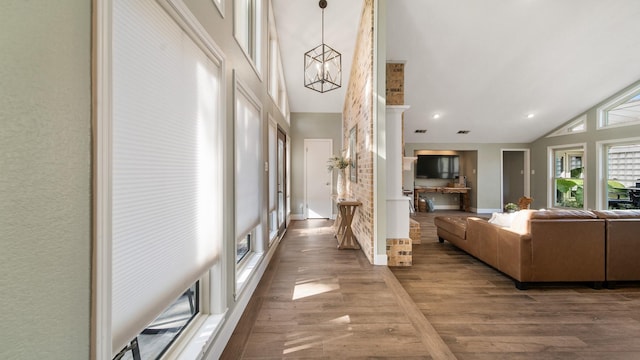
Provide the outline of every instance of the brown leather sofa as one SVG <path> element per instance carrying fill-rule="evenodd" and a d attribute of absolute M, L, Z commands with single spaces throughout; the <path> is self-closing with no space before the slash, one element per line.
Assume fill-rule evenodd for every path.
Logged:
<path fill-rule="evenodd" d="M 594 287 L 599 288 L 605 280 L 605 221 L 598 218 L 593 212 L 581 210 L 555 210 L 549 211 L 521 210 L 516 216 L 511 227 L 507 228 L 495 225 L 482 218 L 472 217 L 464 219 L 452 217 L 436 217 L 434 221 L 440 242 L 447 240 L 456 246 L 513 278 L 518 289 L 525 289 L 529 283 L 546 282 L 592 282 Z"/>
<path fill-rule="evenodd" d="M 616 281 L 640 281 L 640 210 L 609 210 L 605 211 L 593 211 L 597 216 L 605 221 L 606 244 L 606 282 L 612 287 Z"/>

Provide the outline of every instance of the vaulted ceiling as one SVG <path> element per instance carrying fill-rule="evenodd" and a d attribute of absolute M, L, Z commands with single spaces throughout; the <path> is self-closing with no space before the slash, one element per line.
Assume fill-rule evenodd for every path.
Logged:
<path fill-rule="evenodd" d="M 405 104 L 412 106 L 405 114 L 405 141 L 427 143 L 530 142 L 577 116 L 599 102 L 640 79 L 640 0 L 601 1 L 597 0 L 387 0 L 386 59 L 405 62 Z M 363 0 L 330 0 L 325 13 L 325 42 L 343 53 L 343 88 L 322 95 L 303 87 L 303 54 L 320 43 L 320 9 L 316 0 L 273 0 L 290 103 L 292 112 L 341 112 Z M 471 130 L 467 135 L 456 134 L 460 130 Z M 426 133 L 414 133 L 418 129 L 425 129 Z"/>

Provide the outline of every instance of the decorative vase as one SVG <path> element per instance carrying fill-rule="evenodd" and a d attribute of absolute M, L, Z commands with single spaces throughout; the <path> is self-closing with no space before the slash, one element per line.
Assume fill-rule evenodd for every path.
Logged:
<path fill-rule="evenodd" d="M 345 169 L 339 169 L 338 171 L 337 184 L 337 191 L 338 199 L 344 199 L 346 195 L 346 186 Z"/>

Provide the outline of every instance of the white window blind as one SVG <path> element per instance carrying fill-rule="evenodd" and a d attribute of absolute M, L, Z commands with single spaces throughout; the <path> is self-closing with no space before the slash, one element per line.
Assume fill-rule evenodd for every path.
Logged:
<path fill-rule="evenodd" d="M 116 353 L 142 330 L 174 300 L 216 263 L 221 239 L 221 184 L 220 89 L 220 60 L 209 52 L 204 52 L 154 0 L 115 0 L 113 4 L 113 68 L 112 259 L 111 314 L 112 352 Z"/>
<path fill-rule="evenodd" d="M 242 238 L 260 223 L 261 195 L 260 187 L 262 173 L 261 154 L 262 147 L 261 126 L 261 108 L 254 95 L 247 90 L 240 82 L 236 81 L 235 94 L 236 101 L 235 126 L 235 196 L 236 240 Z"/>
<path fill-rule="evenodd" d="M 276 206 L 277 192 L 277 128 L 275 124 L 269 121 L 269 135 L 268 133 L 269 148 L 269 211 L 274 211 Z"/>

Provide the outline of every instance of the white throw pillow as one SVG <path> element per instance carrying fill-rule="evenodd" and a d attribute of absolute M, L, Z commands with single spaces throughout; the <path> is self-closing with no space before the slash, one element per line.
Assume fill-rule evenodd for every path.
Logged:
<path fill-rule="evenodd" d="M 510 213 L 496 213 L 494 212 L 488 222 L 501 227 L 510 227 L 516 215 L 516 212 Z"/>
<path fill-rule="evenodd" d="M 512 221 L 510 228 L 511 230 L 520 234 L 526 234 L 530 232 L 530 226 L 529 221 L 532 215 L 536 210 L 526 209 L 515 212 L 515 216 Z"/>

